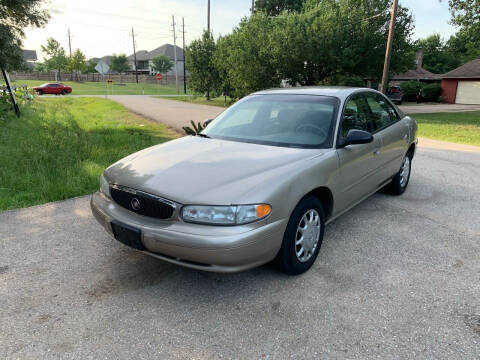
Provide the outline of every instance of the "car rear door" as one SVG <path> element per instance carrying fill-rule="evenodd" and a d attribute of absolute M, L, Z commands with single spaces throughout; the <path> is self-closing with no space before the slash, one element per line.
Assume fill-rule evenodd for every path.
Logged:
<path fill-rule="evenodd" d="M 378 93 L 370 92 L 365 95 L 374 127 L 373 131 L 373 135 L 381 138 L 382 146 L 378 154 L 377 159 L 381 168 L 381 175 L 384 181 L 391 177 L 399 171 L 404 156 L 408 147 L 409 129 L 406 123 L 402 121 L 399 115 L 393 107 L 385 97 Z"/>
<path fill-rule="evenodd" d="M 337 152 L 339 159 L 339 177 L 337 187 L 337 198 L 335 211 L 340 212 L 347 209 L 375 190 L 378 186 L 380 181 L 378 176 L 379 164 L 377 160 L 377 155 L 381 148 L 381 141 L 378 135 L 373 135 L 374 140 L 369 144 L 350 145 L 343 147 L 337 147 Z M 351 96 L 345 103 L 339 126 L 337 144 L 342 142 L 346 137 L 350 129 L 357 129 L 372 132 L 373 128 L 365 99 L 362 93 L 358 93 Z"/>

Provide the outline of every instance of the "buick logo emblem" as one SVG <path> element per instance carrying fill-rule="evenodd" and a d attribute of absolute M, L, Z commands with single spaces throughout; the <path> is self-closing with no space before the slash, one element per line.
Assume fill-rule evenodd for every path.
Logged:
<path fill-rule="evenodd" d="M 131 206 L 133 210 L 138 211 L 141 207 L 141 206 L 140 202 L 138 198 L 133 198 L 131 201 Z"/>

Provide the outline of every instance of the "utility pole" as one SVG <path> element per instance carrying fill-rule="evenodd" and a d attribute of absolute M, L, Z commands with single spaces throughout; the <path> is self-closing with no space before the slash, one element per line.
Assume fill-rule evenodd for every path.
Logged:
<path fill-rule="evenodd" d="M 252 0 L 251 11 L 251 15 L 255 14 L 254 13 L 255 5 L 255 0 Z"/>
<path fill-rule="evenodd" d="M 386 93 L 387 89 L 388 81 L 388 77 L 390 65 L 391 56 L 393 41 L 395 26 L 397 9 L 398 7 L 398 0 L 394 0 L 393 5 L 390 24 L 385 59 L 381 86 L 379 90 L 383 93 Z"/>
<path fill-rule="evenodd" d="M 207 28 L 209 34 L 210 32 L 210 0 L 208 0 L 208 8 L 207 23 Z"/>
<path fill-rule="evenodd" d="M 135 72 L 136 82 L 138 85 L 138 79 L 137 64 L 136 55 L 135 40 L 134 29 L 132 26 L 132 39 L 133 43 L 134 59 L 134 68 Z"/>
<path fill-rule="evenodd" d="M 184 19 L 182 16 L 182 30 L 183 48 L 183 71 L 184 93 L 185 95 L 187 91 L 186 78 L 186 70 L 185 51 L 185 28 Z"/>
<path fill-rule="evenodd" d="M 71 38 L 70 27 L 68 30 L 68 37 L 69 49 L 70 63 L 72 60 L 72 55 L 71 42 Z M 73 69 L 71 68 L 71 77 L 70 81 L 73 81 Z M 71 66 L 71 64 L 69 65 Z"/>
<path fill-rule="evenodd" d="M 177 60 L 177 54 L 176 37 L 176 33 L 175 26 L 176 26 L 175 22 L 174 15 L 172 15 L 172 25 L 173 29 L 174 47 L 174 58 L 175 66 L 174 64 L 175 70 L 175 76 L 176 86 L 176 90 L 177 96 L 179 93 L 178 75 Z"/>

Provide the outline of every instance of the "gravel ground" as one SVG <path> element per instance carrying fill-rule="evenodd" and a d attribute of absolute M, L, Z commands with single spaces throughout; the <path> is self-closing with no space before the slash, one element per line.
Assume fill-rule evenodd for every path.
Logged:
<path fill-rule="evenodd" d="M 319 257 L 313 268 L 301 277 L 287 277 L 269 265 L 240 274 L 224 275 L 195 271 L 168 264 L 133 251 L 108 237 L 91 215 L 86 197 L 19 210 L 0 213 L 0 300 L 0 358 L 125 359 L 157 358 L 166 359 L 264 358 L 269 359 L 480 359 L 480 154 L 421 149 L 414 160 L 412 180 L 406 193 L 400 197 L 377 194 L 329 225 Z"/>

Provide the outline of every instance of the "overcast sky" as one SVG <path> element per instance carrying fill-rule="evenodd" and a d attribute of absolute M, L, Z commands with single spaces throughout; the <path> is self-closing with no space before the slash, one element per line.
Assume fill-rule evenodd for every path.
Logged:
<path fill-rule="evenodd" d="M 68 50 L 67 31 L 70 27 L 72 38 L 72 51 L 78 47 L 86 54 L 87 58 L 98 57 L 115 53 L 123 53 L 130 55 L 133 51 L 132 47 L 131 28 L 134 27 L 135 31 L 137 50 L 151 50 L 165 43 L 173 43 L 172 14 L 175 15 L 177 34 L 177 45 L 182 46 L 182 17 L 185 17 L 185 44 L 200 36 L 207 23 L 207 0 L 89 0 L 76 1 L 72 0 L 48 0 L 47 5 L 51 14 L 51 20 L 44 29 L 27 29 L 24 49 L 36 49 L 40 59 L 42 57 L 40 45 L 45 44 L 48 37 L 54 37 Z M 424 37 L 434 32 L 440 32 L 446 39 L 455 32 L 455 28 L 448 24 L 450 17 L 446 0 L 441 3 L 437 0 L 400 0 L 401 4 L 408 7 L 414 14 L 416 26 L 415 38 Z M 251 0 L 211 0 L 211 26 L 215 36 L 228 33 L 241 19 L 249 14 Z"/>

